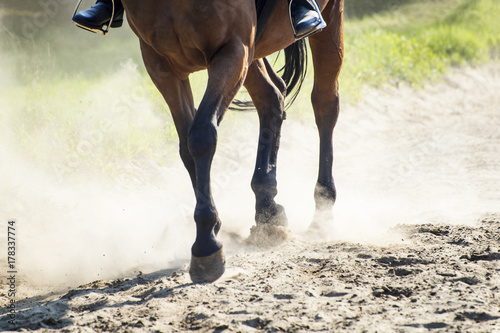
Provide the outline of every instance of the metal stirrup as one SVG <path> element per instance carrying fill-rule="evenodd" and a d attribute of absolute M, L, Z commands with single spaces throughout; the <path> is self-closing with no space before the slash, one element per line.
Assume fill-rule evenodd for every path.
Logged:
<path fill-rule="evenodd" d="M 320 32 L 325 26 L 326 28 L 326 23 L 322 17 L 321 12 L 321 10 L 315 0 L 305 0 L 310 4 L 311 4 L 319 15 L 320 21 L 321 22 L 317 25 L 321 27 L 319 30 Z M 290 0 L 289 5 L 289 15 L 290 23 L 292 27 L 293 33 L 296 39 L 297 39 L 297 33 L 294 26 L 292 18 L 292 11 L 291 7 L 294 0 Z M 299 39 L 301 39 L 305 38 L 314 33 L 318 31 L 313 31 L 311 34 L 303 36 Z"/>
<path fill-rule="evenodd" d="M 115 4 L 114 0 L 111 0 L 112 4 L 112 13 L 111 18 L 108 25 L 105 25 L 99 29 L 95 28 L 90 28 L 77 23 L 73 21 L 75 24 L 82 28 L 98 34 L 105 35 L 109 32 L 110 27 L 113 21 L 115 12 Z M 78 11 L 80 5 L 83 0 L 79 0 L 75 9 L 74 13 L 72 17 L 74 17 Z"/>

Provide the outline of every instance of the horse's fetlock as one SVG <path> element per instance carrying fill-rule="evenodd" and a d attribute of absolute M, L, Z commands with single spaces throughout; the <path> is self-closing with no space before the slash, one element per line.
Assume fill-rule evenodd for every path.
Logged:
<path fill-rule="evenodd" d="M 194 213 L 194 219 L 198 227 L 202 229 L 211 230 L 215 227 L 219 219 L 216 211 L 213 206 L 205 205 L 201 208 L 198 204 Z"/>
<path fill-rule="evenodd" d="M 332 182 L 332 184 L 325 185 L 317 183 L 315 188 L 314 195 L 315 201 L 317 206 L 333 206 L 336 200 L 336 189 Z"/>

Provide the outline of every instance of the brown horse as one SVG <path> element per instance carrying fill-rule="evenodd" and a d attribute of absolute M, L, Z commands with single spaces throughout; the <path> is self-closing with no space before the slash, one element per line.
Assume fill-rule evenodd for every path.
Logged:
<path fill-rule="evenodd" d="M 151 79 L 162 94 L 171 111 L 180 141 L 180 156 L 190 175 L 196 198 L 194 217 L 196 224 L 196 239 L 192 247 L 191 278 L 196 283 L 216 281 L 223 273 L 225 261 L 221 243 L 217 238 L 221 223 L 212 197 L 210 181 L 211 164 L 216 148 L 218 127 L 227 109 L 242 86 L 246 87 L 257 110 L 260 121 L 260 135 L 256 166 L 251 185 L 256 197 L 256 224 L 286 225 L 287 221 L 283 207 L 277 204 L 274 199 L 277 193 L 276 165 L 281 125 L 285 117 L 284 104 L 287 86 L 264 57 L 295 43 L 289 18 L 287 0 L 278 0 L 265 29 L 256 44 L 255 39 L 257 23 L 255 0 L 122 0 L 131 27 L 139 39 L 144 62 Z M 343 58 L 343 0 L 317 0 L 328 26 L 322 31 L 309 37 L 314 67 L 314 85 L 311 98 L 320 140 L 319 173 L 315 191 L 316 212 L 313 224 L 317 223 L 321 216 L 331 211 L 336 195 L 332 172 L 333 156 L 332 137 L 339 111 L 338 78 Z M 207 89 L 197 110 L 194 104 L 189 79 L 189 74 L 204 69 L 208 70 Z M 288 66 L 293 57 L 287 57 Z"/>

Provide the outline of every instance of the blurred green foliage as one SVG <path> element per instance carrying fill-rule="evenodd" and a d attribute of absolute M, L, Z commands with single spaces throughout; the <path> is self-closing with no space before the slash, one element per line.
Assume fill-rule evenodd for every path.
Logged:
<path fill-rule="evenodd" d="M 451 65 L 483 61 L 498 53 L 499 45 L 500 1 L 496 0 L 346 0 L 345 5 L 345 28 L 346 56 L 342 79 L 347 87 L 354 85 L 353 91 L 359 91 L 357 81 L 370 84 L 378 84 L 389 81 L 404 81 L 417 84 L 441 74 Z M 4 62 L 8 63 L 21 81 L 28 82 L 35 78 L 57 79 L 72 76 L 89 79 L 105 76 L 115 71 L 120 64 L 129 59 L 138 64 L 142 64 L 137 38 L 128 27 L 113 29 L 105 38 L 74 27 L 70 20 L 77 1 L 57 0 L 2 0 L 0 7 L 0 45 Z M 82 2 L 81 10 L 93 4 L 93 0 Z"/>
<path fill-rule="evenodd" d="M 345 63 L 340 82 L 348 87 L 347 91 L 359 91 L 359 87 L 367 84 L 377 86 L 386 82 L 392 83 L 405 82 L 418 86 L 443 74 L 451 66 L 463 65 L 469 63 L 480 63 L 498 57 L 500 42 L 500 19 L 500 2 L 496 0 L 452 0 L 432 1 L 428 0 L 408 4 L 389 11 L 346 21 L 345 36 L 346 52 Z"/>
<path fill-rule="evenodd" d="M 2 24 L 10 33 L 26 37 L 36 34 L 36 30 L 40 30 L 47 26 L 61 25 L 62 26 L 69 22 L 69 17 L 64 15 L 74 9 L 76 5 L 76 0 L 75 2 L 64 0 L 2 0 L 0 3 L 0 15 L 2 18 Z"/>
<path fill-rule="evenodd" d="M 409 3 L 416 2 L 416 0 L 344 0 L 344 8 L 345 14 L 347 19 L 354 18 L 362 18 L 366 16 L 369 16 L 386 11 L 391 10 L 405 4 Z"/>
<path fill-rule="evenodd" d="M 107 38 L 76 28 L 71 21 L 77 1 L 57 0 L 3 0 L 0 9 L 0 45 L 3 61 L 9 62 L 18 79 L 23 82 L 29 82 L 35 79 L 45 79 L 56 80 L 70 76 L 76 76 L 86 79 L 98 78 L 109 74 L 116 70 L 121 63 L 130 59 L 140 64 L 142 60 L 137 39 L 128 27 L 121 29 L 113 29 Z M 90 7 L 95 1 L 83 1 L 80 10 Z"/>

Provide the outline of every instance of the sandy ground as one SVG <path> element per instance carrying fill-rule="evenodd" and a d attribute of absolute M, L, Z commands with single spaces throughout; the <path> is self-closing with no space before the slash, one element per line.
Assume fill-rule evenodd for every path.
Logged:
<path fill-rule="evenodd" d="M 434 224 L 402 226 L 400 231 L 405 235 L 403 244 L 384 247 L 347 243 L 311 243 L 293 239 L 273 249 L 263 250 L 249 249 L 228 258 L 228 271 L 221 280 L 213 284 L 191 285 L 185 268 L 116 280 L 96 281 L 71 290 L 62 296 L 38 297 L 19 302 L 20 310 L 17 316 L 18 328 L 45 331 L 57 329 L 73 331 L 131 331 L 174 332 L 195 330 L 215 332 L 230 331 L 253 332 L 259 330 L 274 332 L 320 331 L 415 332 L 431 330 L 470 332 L 492 332 L 499 330 L 500 318 L 500 216 L 491 216 L 481 221 L 475 228 Z M 1 323 L 3 330 L 10 327 L 5 323 Z"/>
<path fill-rule="evenodd" d="M 321 331 L 386 332 L 500 332 L 500 134 L 500 65 L 493 64 L 475 68 L 455 70 L 442 82 L 418 91 L 405 87 L 370 90 L 360 105 L 344 106 L 336 137 L 338 186 L 340 196 L 333 233 L 322 240 L 308 238 L 304 230 L 291 223 L 292 231 L 284 242 L 272 248 L 264 248 L 245 243 L 245 233 L 232 232 L 228 226 L 222 236 L 228 249 L 226 274 L 214 284 L 194 285 L 189 282 L 186 259 L 173 269 L 131 274 L 118 279 L 105 279 L 60 291 L 45 285 L 23 282 L 18 287 L 16 323 L 11 326 L 5 307 L 0 312 L 0 330 L 73 331 L 173 332 L 190 331 L 213 332 L 233 331 L 238 332 L 273 331 L 296 332 Z M 367 240 L 367 235 L 377 229 L 387 218 L 391 220 L 378 238 Z M 304 129 L 302 125 L 290 124 L 289 128 L 296 134 L 312 134 L 315 129 Z M 296 155 L 287 154 L 287 134 L 283 133 L 284 165 Z M 385 188 L 382 192 L 355 192 L 347 188 Z M 3 280 L 0 301 L 8 302 L 6 284 Z M 316 147 L 305 149 L 306 160 L 316 152 Z M 292 189 L 284 187 L 283 202 Z M 357 167 L 344 161 L 356 160 Z M 423 191 L 414 181 L 425 184 Z M 382 198 L 373 197 L 374 193 L 383 193 Z M 372 141 L 369 148 L 362 145 Z"/>

